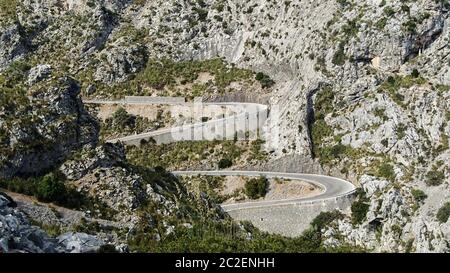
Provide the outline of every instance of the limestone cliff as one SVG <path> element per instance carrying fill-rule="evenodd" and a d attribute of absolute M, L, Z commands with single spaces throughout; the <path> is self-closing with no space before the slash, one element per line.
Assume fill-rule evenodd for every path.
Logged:
<path fill-rule="evenodd" d="M 0 25 L 0 149 L 0 177 L 37 173 L 62 163 L 73 151 L 85 146 L 95 146 L 97 131 L 95 123 L 86 114 L 77 95 L 107 97 L 128 94 L 149 94 L 166 91 L 165 85 L 172 87 L 174 80 L 162 71 L 189 70 L 189 61 L 223 57 L 231 64 L 225 68 L 231 71 L 234 66 L 266 73 L 276 83 L 269 88 L 271 115 L 267 126 L 272 133 L 265 146 L 273 161 L 295 156 L 310 164 L 321 164 L 326 173 L 347 178 L 363 188 L 352 215 L 331 224 L 326 231 L 329 245 L 349 243 L 379 251 L 449 251 L 450 223 L 436 216 L 450 195 L 449 186 L 450 87 L 449 4 L 447 0 L 397 1 L 371 0 L 308 1 L 240 0 L 69 1 L 10 0 L 2 10 Z M 129 177 L 128 171 L 114 167 L 110 172 L 94 175 L 102 165 L 83 158 L 86 168 L 67 174 L 82 187 L 102 184 L 117 173 Z M 187 62 L 180 68 L 166 60 Z M 135 197 L 122 201 L 131 209 Z M 127 188 L 140 179 L 125 180 Z M 95 181 L 85 182 L 90 173 Z"/>

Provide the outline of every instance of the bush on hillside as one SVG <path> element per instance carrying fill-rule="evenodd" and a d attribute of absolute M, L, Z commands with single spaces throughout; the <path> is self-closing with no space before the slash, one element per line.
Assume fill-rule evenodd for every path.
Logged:
<path fill-rule="evenodd" d="M 450 202 L 447 202 L 439 209 L 436 216 L 439 222 L 444 223 L 446 223 L 447 222 L 449 217 L 450 217 Z"/>
<path fill-rule="evenodd" d="M 252 199 L 257 199 L 265 196 L 267 192 L 268 182 L 267 178 L 266 178 L 262 176 L 258 178 L 249 179 L 251 180 L 246 181 L 245 186 L 245 192 L 248 197 Z"/>
<path fill-rule="evenodd" d="M 223 169 L 231 167 L 233 164 L 231 160 L 227 158 L 222 158 L 218 163 L 218 165 L 219 169 Z"/>

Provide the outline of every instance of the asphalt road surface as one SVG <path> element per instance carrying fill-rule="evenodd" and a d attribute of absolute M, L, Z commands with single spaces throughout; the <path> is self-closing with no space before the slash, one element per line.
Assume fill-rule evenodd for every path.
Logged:
<path fill-rule="evenodd" d="M 347 181 L 337 178 L 323 175 L 295 173 L 265 172 L 254 171 L 221 170 L 219 171 L 178 171 L 172 172 L 176 175 L 200 175 L 223 176 L 264 176 L 268 178 L 277 177 L 287 179 L 300 180 L 314 184 L 324 189 L 320 194 L 308 197 L 301 197 L 278 200 L 270 200 L 246 202 L 222 205 L 222 208 L 227 212 L 236 210 L 252 208 L 269 207 L 284 205 L 308 203 L 335 198 L 352 194 L 356 189 L 354 185 Z M 174 128 L 169 128 L 141 134 L 128 136 L 120 139 L 109 140 L 108 142 L 126 141 L 146 138 L 169 132 Z M 229 102 L 227 103 L 203 103 L 213 105 L 252 105 L 256 106 L 257 111 L 267 111 L 267 106 L 258 104 Z M 91 100 L 83 102 L 94 104 L 104 104 L 127 103 L 124 101 Z M 221 122 L 234 117 L 227 118 L 208 121 L 207 123 Z M 154 103 L 138 102 L 135 104 L 156 104 Z M 193 124 L 189 126 L 199 126 L 202 124 Z M 237 114 L 242 116 L 242 113 Z"/>
<path fill-rule="evenodd" d="M 325 200 L 348 195 L 354 192 L 356 188 L 353 184 L 342 179 L 323 175 L 312 174 L 290 173 L 271 172 L 249 171 L 234 171 L 222 170 L 220 171 L 178 171 L 172 172 L 176 175 L 199 175 L 222 176 L 264 176 L 268 178 L 273 178 L 275 177 L 287 179 L 300 180 L 311 183 L 320 187 L 323 189 L 322 193 L 309 197 L 302 197 L 277 200 L 256 201 L 240 203 L 222 205 L 222 208 L 227 212 L 235 210 L 252 208 L 282 205 L 307 203 L 317 201 Z"/>

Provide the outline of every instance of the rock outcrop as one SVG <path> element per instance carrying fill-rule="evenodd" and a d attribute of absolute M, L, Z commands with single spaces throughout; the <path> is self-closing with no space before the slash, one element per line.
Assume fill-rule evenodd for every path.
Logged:
<path fill-rule="evenodd" d="M 0 162 L 0 177 L 7 178 L 17 175 L 35 174 L 52 168 L 61 163 L 75 150 L 84 146 L 93 147 L 98 140 L 98 124 L 85 110 L 78 95 L 80 91 L 78 83 L 69 77 L 63 77 L 55 80 L 50 80 L 37 87 L 32 96 L 25 96 L 21 92 L 6 94 L 0 106 L 2 136 Z"/>
<path fill-rule="evenodd" d="M 187 191 L 184 185 L 173 175 L 161 169 L 145 169 L 130 165 L 125 159 L 124 148 L 121 144 L 107 143 L 92 150 L 87 150 L 77 159 L 67 161 L 59 168 L 70 181 L 68 182 L 79 190 L 95 198 L 106 205 L 110 210 L 114 211 L 114 220 L 127 225 L 130 233 L 145 221 L 145 225 L 155 229 L 157 225 L 163 225 L 162 230 L 169 230 L 173 228 L 167 224 L 174 217 L 189 223 L 194 218 L 201 215 L 207 215 L 212 220 L 224 219 L 226 215 L 218 205 L 210 202 L 207 197 L 203 195 L 195 196 Z"/>
<path fill-rule="evenodd" d="M 10 25 L 3 28 L 0 25 L 0 71 L 6 67 L 13 61 L 21 57 L 28 51 L 29 43 L 24 35 L 25 31 L 21 25 L 16 23 Z"/>
<path fill-rule="evenodd" d="M 107 60 L 99 67 L 98 67 L 94 75 L 94 79 L 97 81 L 112 85 L 112 84 L 124 82 L 130 78 L 130 75 L 137 73 L 146 66 L 147 56 L 146 49 L 142 45 L 136 44 L 132 44 L 123 37 L 117 40 L 111 46 L 100 53 L 104 56 L 100 57 Z"/>
<path fill-rule="evenodd" d="M 0 192 L 0 253 L 5 252 L 40 253 L 46 253 L 69 252 L 73 253 L 90 252 L 96 252 L 104 243 L 94 236 L 83 233 L 69 233 L 63 234 L 53 239 L 41 229 L 31 225 L 27 218 L 22 212 L 15 208 L 15 204 L 13 200 L 5 194 Z"/>
<path fill-rule="evenodd" d="M 63 163 L 74 151 L 82 148 L 89 152 L 64 164 L 61 169 L 79 190 L 98 194 L 99 198 L 128 222 L 146 198 L 162 205 L 155 210 L 164 215 L 175 215 L 180 196 L 188 196 L 183 188 L 165 174 L 153 180 L 126 163 L 119 147 L 94 147 L 97 140 L 98 127 L 86 113 L 78 97 L 81 88 L 90 96 L 108 96 L 108 90 L 119 89 L 115 94 L 139 93 L 149 88 L 147 84 L 132 80 L 146 69 L 147 60 L 171 59 L 175 61 L 203 60 L 220 57 L 237 66 L 263 72 L 276 82 L 269 100 L 271 116 L 266 126 L 272 133 L 265 143 L 265 149 L 270 152 L 271 161 L 266 165 L 292 170 L 297 167 L 288 158 L 301 158 L 306 170 L 318 170 L 345 177 L 362 186 L 369 209 L 361 223 L 352 223 L 351 216 L 334 222 L 326 232 L 329 245 L 349 243 L 379 251 L 447 251 L 450 234 L 449 222 L 441 223 L 435 215 L 449 197 L 450 157 L 450 65 L 450 23 L 448 2 L 431 0 L 415 1 L 298 0 L 284 1 L 248 0 L 156 1 L 26 1 L 18 6 L 14 17 L 0 23 L 0 70 L 6 77 L 0 79 L 0 124 L 0 178 L 39 173 Z M 167 77 L 165 73 L 151 70 L 144 78 Z M 154 224 L 154 217 L 147 211 L 142 219 Z M 417 189 L 422 192 L 421 199 L 417 201 Z M 62 76 L 70 75 L 77 81 Z M 164 223 L 167 231 L 171 224 Z M 37 63 L 49 65 L 35 67 Z"/>

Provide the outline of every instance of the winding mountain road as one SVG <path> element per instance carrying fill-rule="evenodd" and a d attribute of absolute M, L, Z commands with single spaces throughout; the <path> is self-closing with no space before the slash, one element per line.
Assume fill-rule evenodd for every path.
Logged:
<path fill-rule="evenodd" d="M 112 143 L 121 142 L 127 145 L 140 145 L 141 141 L 153 139 L 158 144 L 165 144 L 180 141 L 191 141 L 221 139 L 222 140 L 233 140 L 238 132 L 239 136 L 239 140 L 245 138 L 245 132 L 250 132 L 254 136 L 263 134 L 263 126 L 266 120 L 268 113 L 268 109 L 267 105 L 252 103 L 224 102 L 201 102 L 196 104 L 195 102 L 175 102 L 171 101 L 163 102 L 160 101 L 156 102 L 149 101 L 145 98 L 139 99 L 139 97 L 127 97 L 122 100 L 82 100 L 86 104 L 117 104 L 122 105 L 126 104 L 131 105 L 168 105 L 172 107 L 181 106 L 201 107 L 215 106 L 228 107 L 228 110 L 224 110 L 216 113 L 223 117 L 204 122 L 199 122 L 143 133 L 131 135 L 106 141 Z M 234 113 L 237 108 L 240 112 L 230 115 L 230 112 Z"/>
<path fill-rule="evenodd" d="M 264 176 L 268 178 L 280 178 L 305 181 L 313 184 L 322 188 L 323 190 L 320 194 L 308 197 L 301 197 L 278 200 L 271 200 L 247 202 L 222 205 L 223 209 L 228 212 L 236 210 L 244 209 L 268 207 L 315 202 L 349 195 L 355 192 L 356 188 L 352 183 L 338 178 L 323 175 L 292 173 L 271 172 L 251 171 L 232 171 L 225 170 L 221 171 L 178 171 L 172 172 L 176 175 L 198 175 L 221 176 Z"/>
<path fill-rule="evenodd" d="M 278 200 L 269 200 L 227 204 L 222 205 L 223 209 L 228 212 L 246 209 L 283 206 L 283 205 L 302 204 L 307 204 L 350 195 L 355 192 L 356 188 L 352 183 L 338 178 L 323 175 L 313 174 L 270 172 L 256 171 L 222 170 L 217 171 L 174 171 L 174 175 L 198 175 L 221 176 L 264 176 L 270 178 L 275 178 L 275 177 L 287 179 L 300 180 L 314 184 L 324 189 L 320 194 L 308 197 L 301 197 Z M 230 102 L 228 103 L 202 103 L 205 105 L 242 105 L 243 112 L 239 113 L 234 116 L 212 120 L 207 122 L 197 123 L 140 134 L 128 136 L 122 138 L 110 140 L 107 142 L 122 142 L 128 145 L 138 145 L 141 140 L 146 140 L 157 137 L 161 137 L 157 143 L 168 143 L 183 140 L 199 140 L 192 137 L 185 139 L 181 139 L 173 138 L 173 133 L 180 129 L 192 128 L 192 130 L 203 129 L 207 126 L 223 125 L 229 122 L 235 122 L 243 117 L 248 121 L 248 115 L 254 115 L 256 111 L 259 116 L 267 116 L 267 106 L 253 103 L 244 103 Z M 147 104 L 151 105 L 160 104 L 166 104 L 175 105 L 188 103 L 157 102 L 146 102 L 145 100 L 139 101 L 139 97 L 134 97 L 131 103 L 124 100 L 117 101 L 97 100 L 87 100 L 83 103 L 90 104 Z M 219 131 L 219 137 L 228 138 L 228 134 L 222 136 Z M 246 109 L 251 109 L 249 114 Z M 259 130 L 259 127 L 253 129 Z"/>

